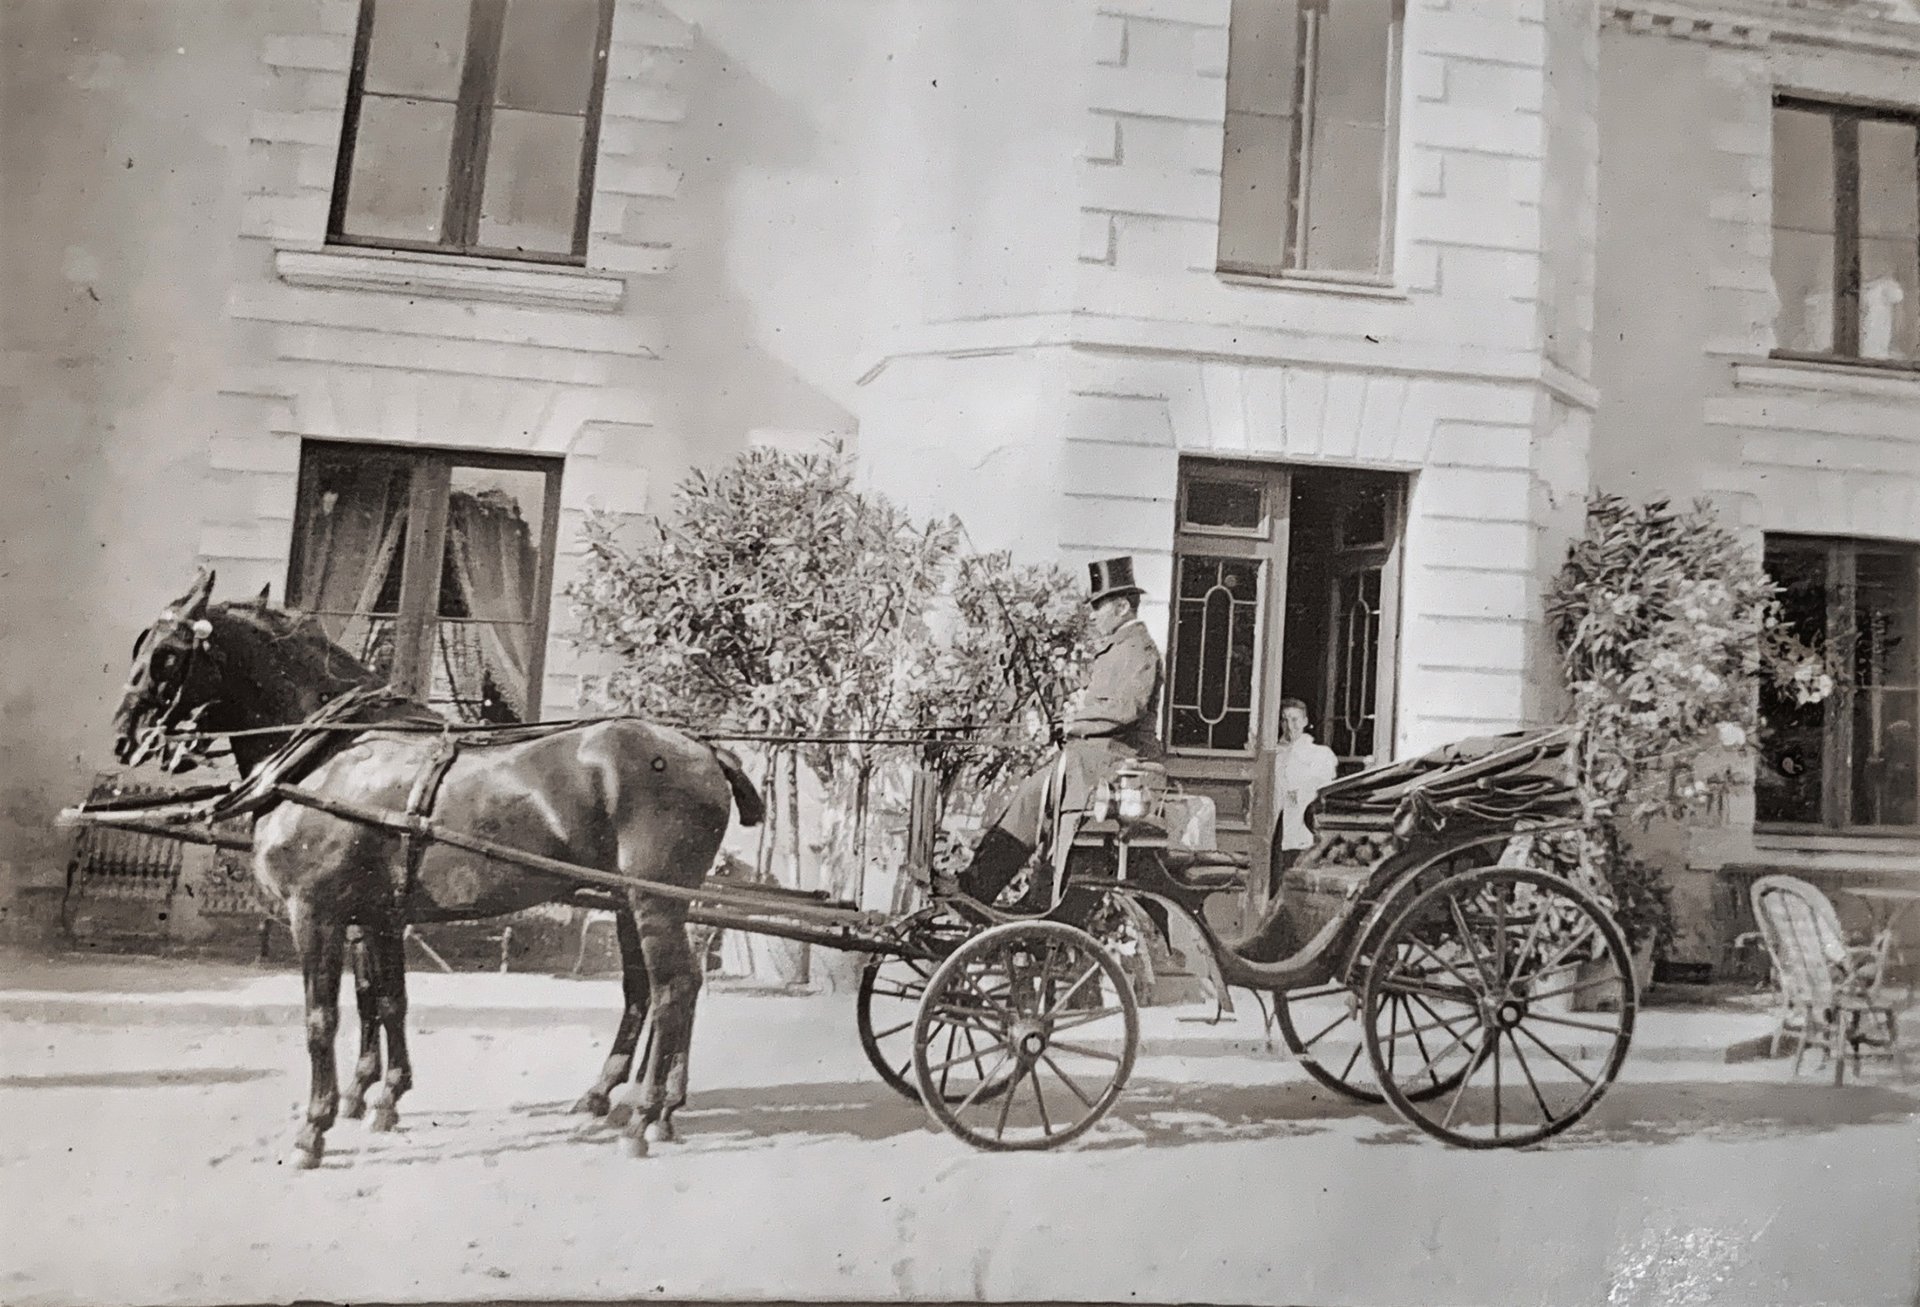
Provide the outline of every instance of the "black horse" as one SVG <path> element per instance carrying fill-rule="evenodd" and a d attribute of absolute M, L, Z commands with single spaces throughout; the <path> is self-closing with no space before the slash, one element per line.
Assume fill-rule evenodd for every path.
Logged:
<path fill-rule="evenodd" d="M 317 796 L 394 813 L 417 812 L 441 826 L 538 856 L 683 887 L 698 886 L 714 860 L 734 806 L 749 827 L 765 814 L 760 797 L 731 754 L 673 730 L 627 717 L 474 738 L 437 730 L 425 709 L 379 693 L 381 679 L 328 639 L 316 621 L 257 600 L 209 605 L 214 575 L 205 572 L 138 640 L 124 697 L 114 719 L 116 757 L 131 766 L 156 757 L 171 771 L 192 766 L 209 736 L 301 723 L 329 705 L 363 701 L 386 708 L 379 719 L 345 730 L 294 783 Z M 293 1162 L 315 1167 L 341 1102 L 334 1059 L 341 971 L 351 926 L 362 941 L 355 958 L 362 1030 L 361 1056 L 344 1107 L 352 1117 L 374 1102 L 373 1129 L 391 1129 L 412 1076 L 405 1035 L 404 929 L 409 923 L 481 919 L 573 897 L 579 883 L 284 800 L 266 807 L 254 820 L 254 871 L 261 884 L 284 904 L 302 963 L 312 1087 Z M 606 1115 L 612 1092 L 626 1080 L 643 1027 L 650 1028 L 629 1135 L 635 1153 L 672 1134 L 672 1114 L 686 1099 L 688 1052 L 701 973 L 688 945 L 685 902 L 635 892 L 617 918 L 626 1006 L 610 1057 L 576 1109 Z M 269 731 L 230 739 L 243 784 L 275 761 L 294 734 Z"/>

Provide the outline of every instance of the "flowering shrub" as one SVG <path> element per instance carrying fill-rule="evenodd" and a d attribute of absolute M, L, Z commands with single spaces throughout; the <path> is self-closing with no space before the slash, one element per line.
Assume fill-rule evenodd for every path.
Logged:
<path fill-rule="evenodd" d="M 678 487 L 672 511 L 636 540 L 618 538 L 612 518 L 589 517 L 583 573 L 569 589 L 580 646 L 611 657 L 612 671 L 586 686 L 588 696 L 611 707 L 709 732 L 894 739 L 941 731 L 947 739 L 920 747 L 865 743 L 801 744 L 781 752 L 788 803 L 772 809 L 798 868 L 796 767 L 805 764 L 829 796 L 824 832 L 837 887 L 857 893 L 866 849 L 867 812 L 876 780 L 915 761 L 934 770 L 946 799 L 956 787 L 987 785 L 1046 749 L 1049 713 L 1058 713 L 1064 681 L 1084 658 L 1088 617 L 1070 575 L 1057 568 L 1015 567 L 1007 556 L 969 554 L 956 521 L 916 522 L 885 496 L 855 488 L 849 459 L 841 449 L 803 454 L 756 448 L 713 472 L 695 472 Z M 993 741 L 959 748 L 947 741 L 976 731 Z"/>
<path fill-rule="evenodd" d="M 1665 936 L 1664 886 L 1643 867 L 1633 867 L 1620 847 L 1617 823 L 1685 819 L 1742 787 L 1759 732 L 1759 686 L 1769 682 L 1803 703 L 1818 701 L 1834 689 L 1823 655 L 1801 644 L 1786 626 L 1773 584 L 1757 557 L 1723 526 L 1705 502 L 1678 512 L 1664 499 L 1639 506 L 1601 492 L 1589 500 L 1587 526 L 1549 590 L 1546 610 L 1572 697 L 1572 717 L 1585 729 L 1580 767 L 1584 787 L 1606 832 L 1603 860 L 1626 916 L 1651 920 L 1656 937 Z"/>

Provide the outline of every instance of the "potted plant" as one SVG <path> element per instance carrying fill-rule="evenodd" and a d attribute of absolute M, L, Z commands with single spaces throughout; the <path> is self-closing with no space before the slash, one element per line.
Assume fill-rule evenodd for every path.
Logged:
<path fill-rule="evenodd" d="M 1825 655 L 1800 642 L 1786 624 L 1774 585 L 1755 553 L 1724 527 L 1704 501 L 1679 511 L 1664 499 L 1640 505 L 1600 492 L 1589 499 L 1587 525 L 1548 591 L 1547 613 L 1571 697 L 1571 718 L 1584 729 L 1576 767 L 1596 820 L 1596 837 L 1587 846 L 1589 866 L 1619 918 L 1629 945 L 1646 960 L 1641 986 L 1674 936 L 1674 918 L 1668 887 L 1659 867 L 1633 854 L 1626 835 L 1630 825 L 1645 829 L 1658 820 L 1685 821 L 1722 804 L 1730 793 L 1747 784 L 1759 728 L 1759 689 L 1766 684 L 1802 703 L 1818 702 L 1834 687 Z"/>

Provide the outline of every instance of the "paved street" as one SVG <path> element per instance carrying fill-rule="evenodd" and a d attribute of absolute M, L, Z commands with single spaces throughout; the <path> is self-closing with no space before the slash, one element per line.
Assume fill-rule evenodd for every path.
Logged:
<path fill-rule="evenodd" d="M 1257 1016 L 1226 1028 L 1178 1021 L 1197 1009 L 1149 1011 L 1145 1052 L 1119 1110 L 1082 1145 L 1053 1155 L 985 1156 L 927 1128 L 919 1108 L 893 1097 L 867 1068 L 854 1037 L 851 996 L 782 997 L 711 991 L 702 1001 L 685 1141 L 630 1160 L 608 1133 L 564 1112 L 598 1066 L 613 1019 L 617 984 L 521 976 L 416 976 L 417 1079 L 398 1133 L 379 1137 L 343 1121 L 321 1171 L 299 1175 L 280 1166 L 306 1082 L 292 975 L 158 960 L 62 965 L 14 960 L 0 977 L 0 1295 L 7 1303 L 733 1295 L 821 1298 L 971 1297 L 1367 1304 L 1912 1304 L 1920 1277 L 1920 1085 L 1884 1073 L 1840 1090 L 1778 1062 L 1723 1063 L 1721 1049 L 1766 1027 L 1754 1012 L 1669 1009 L 1646 1012 L 1622 1084 L 1571 1134 L 1524 1155 L 1450 1150 L 1377 1111 L 1336 1103 L 1261 1040 Z"/>

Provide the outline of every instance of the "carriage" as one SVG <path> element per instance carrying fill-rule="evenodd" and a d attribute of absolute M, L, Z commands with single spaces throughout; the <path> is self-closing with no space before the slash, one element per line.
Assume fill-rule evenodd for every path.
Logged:
<path fill-rule="evenodd" d="M 1342 779 L 1323 791 L 1313 812 L 1318 838 L 1250 929 L 1228 938 L 1209 917 L 1208 900 L 1247 888 L 1247 861 L 1213 848 L 1211 802 L 1180 793 L 1153 764 L 1121 769 L 1080 813 L 1058 809 L 1023 900 L 1003 907 L 957 898 L 894 917 L 808 892 L 714 879 L 686 886 L 556 859 L 442 823 L 410 802 L 405 812 L 337 797 L 271 774 L 242 783 L 254 803 L 284 802 L 568 883 L 572 901 L 616 908 L 632 892 L 680 901 L 692 923 L 785 937 L 868 954 L 856 1000 L 858 1037 L 878 1075 L 969 1145 L 988 1150 L 1057 1148 L 1091 1131 L 1121 1097 L 1140 1048 L 1135 978 L 1147 936 L 1186 940 L 1224 1014 L 1242 990 L 1314 1080 L 1355 1102 L 1386 1103 L 1424 1133 L 1465 1148 L 1526 1146 L 1569 1128 L 1591 1109 L 1618 1072 L 1631 1039 L 1636 996 L 1627 945 L 1581 855 L 1582 806 L 1569 769 L 1577 734 L 1560 728 L 1475 740 Z M 221 787 L 161 805 L 145 798 L 69 810 L 64 821 L 234 844 L 214 827 L 235 810 L 233 790 Z M 488 729 L 397 723 L 381 729 L 483 737 Z"/>

